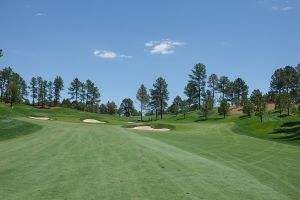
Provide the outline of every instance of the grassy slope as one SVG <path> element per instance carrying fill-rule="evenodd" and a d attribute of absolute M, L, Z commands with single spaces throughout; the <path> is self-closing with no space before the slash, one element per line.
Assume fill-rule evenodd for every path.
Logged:
<path fill-rule="evenodd" d="M 101 115 L 96 117 L 111 123 L 104 125 L 98 125 L 78 123 L 80 118 L 93 117 L 93 115 L 80 113 L 71 110 L 41 111 L 22 106 L 12 111 L 5 111 L 5 119 L 12 119 L 42 127 L 31 134 L 0 142 L 0 199 L 297 199 L 300 194 L 300 172 L 299 147 L 269 140 L 264 140 L 233 132 L 237 118 L 228 119 L 217 123 L 212 121 L 194 123 L 195 114 L 189 115 L 186 120 L 177 120 L 179 117 L 168 117 L 163 123 L 176 128 L 168 133 L 159 133 L 132 131 L 121 127 L 125 122 L 118 118 L 115 120 L 109 116 Z M 28 115 L 45 116 L 57 119 L 53 121 L 40 121 L 23 118 Z M 71 116 L 72 123 L 63 121 Z M 238 127 L 247 127 L 247 123 Z M 158 127 L 162 124 L 153 123 Z"/>

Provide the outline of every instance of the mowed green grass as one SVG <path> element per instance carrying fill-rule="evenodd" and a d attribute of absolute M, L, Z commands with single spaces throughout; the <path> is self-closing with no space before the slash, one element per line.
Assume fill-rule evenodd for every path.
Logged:
<path fill-rule="evenodd" d="M 110 122 L 106 124 L 86 124 L 80 122 L 80 118 L 90 117 L 75 113 L 72 120 L 64 120 L 66 116 L 63 112 L 50 114 L 46 111 L 42 111 L 44 116 L 49 116 L 57 120 L 43 121 L 28 119 L 24 110 L 19 115 L 14 112 L 2 117 L 1 126 L 6 123 L 11 125 L 12 130 L 23 129 L 25 134 L 9 138 L 0 141 L 0 199 L 138 199 L 239 199 L 299 199 L 300 193 L 300 146 L 251 136 L 234 132 L 237 124 L 231 121 L 217 122 L 194 122 L 182 120 L 178 122 L 169 118 L 163 122 L 175 127 L 171 132 L 149 132 L 135 131 L 124 128 L 127 120 L 115 119 L 103 116 L 98 117 Z M 15 119 L 16 123 L 6 121 Z M 19 110 L 27 107 L 18 107 Z"/>

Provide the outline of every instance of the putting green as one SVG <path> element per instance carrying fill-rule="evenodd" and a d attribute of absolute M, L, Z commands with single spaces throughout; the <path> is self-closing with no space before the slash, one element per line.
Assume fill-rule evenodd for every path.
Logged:
<path fill-rule="evenodd" d="M 213 124 L 205 123 L 195 123 L 185 124 L 192 128 L 186 131 L 174 130 L 164 134 L 157 132 L 144 132 L 132 130 L 115 125 L 105 125 L 52 121 L 43 121 L 19 118 L 20 121 L 33 123 L 42 128 L 33 133 L 7 140 L 0 141 L 0 199 L 139 199 L 171 200 L 194 199 L 238 199 L 297 199 L 300 195 L 300 147 L 232 133 L 232 123 Z"/>

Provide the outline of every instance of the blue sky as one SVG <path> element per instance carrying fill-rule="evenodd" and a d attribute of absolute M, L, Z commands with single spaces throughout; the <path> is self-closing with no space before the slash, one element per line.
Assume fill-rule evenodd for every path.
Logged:
<path fill-rule="evenodd" d="M 0 67 L 10 66 L 28 81 L 33 76 L 41 76 L 51 81 L 57 74 L 62 76 L 67 87 L 73 78 L 77 77 L 82 80 L 91 79 L 98 85 L 101 91 L 102 101 L 113 100 L 119 104 L 123 98 L 128 97 L 135 99 L 136 92 L 140 84 L 144 83 L 149 90 L 157 77 L 162 76 L 168 81 L 171 100 L 177 95 L 183 95 L 183 91 L 188 79 L 188 75 L 195 64 L 200 62 L 206 64 L 208 75 L 212 73 L 229 76 L 232 80 L 239 76 L 249 84 L 251 90 L 259 87 L 264 93 L 268 91 L 270 78 L 275 68 L 287 65 L 295 65 L 300 63 L 300 1 L 296 0 L 203 0 L 153 0 L 149 1 L 133 0 L 89 0 L 85 1 L 43 0 L 0 0 L 0 46 L 4 51 L 4 56 L 0 61 Z M 64 97 L 68 96 L 64 90 Z"/>

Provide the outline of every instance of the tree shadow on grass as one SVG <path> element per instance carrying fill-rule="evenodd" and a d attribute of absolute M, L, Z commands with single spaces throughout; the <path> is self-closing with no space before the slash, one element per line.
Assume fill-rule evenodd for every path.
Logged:
<path fill-rule="evenodd" d="M 248 119 L 252 117 L 247 115 L 243 115 L 238 118 L 243 119 Z"/>
<path fill-rule="evenodd" d="M 299 140 L 300 138 L 300 121 L 295 121 L 293 122 L 286 122 L 281 125 L 280 128 L 274 129 L 273 133 L 276 134 L 285 134 L 287 135 L 279 138 L 278 139 L 296 140 Z"/>
<path fill-rule="evenodd" d="M 207 119 L 203 118 L 199 119 L 198 119 L 193 122 L 207 121 Z"/>

